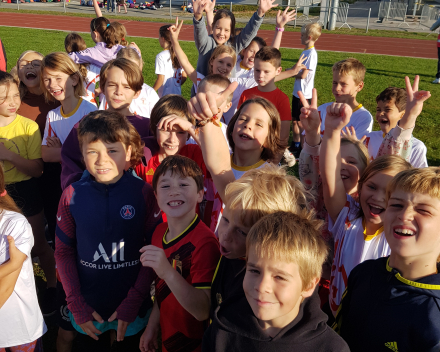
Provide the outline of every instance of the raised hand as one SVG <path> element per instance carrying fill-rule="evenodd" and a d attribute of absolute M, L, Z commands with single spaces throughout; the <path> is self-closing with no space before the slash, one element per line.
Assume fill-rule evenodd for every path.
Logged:
<path fill-rule="evenodd" d="M 298 91 L 298 95 L 301 102 L 303 106 L 301 110 L 300 118 L 301 124 L 305 131 L 305 138 L 307 143 L 311 146 L 315 146 L 319 144 L 321 139 L 320 134 L 321 119 L 319 113 L 317 109 L 317 103 L 318 99 L 317 94 L 317 90 L 314 88 L 312 91 L 312 95 L 311 104 L 309 104 L 307 100 L 304 96 L 302 92 Z"/>
<path fill-rule="evenodd" d="M 270 10 L 272 8 L 278 6 L 278 4 L 274 4 L 274 2 L 277 0 L 260 0 L 259 4 L 258 13 L 257 13 L 259 17 L 260 17 L 264 16 L 266 12 Z"/>
<path fill-rule="evenodd" d="M 416 74 L 413 85 L 411 87 L 411 82 L 408 76 L 405 77 L 406 88 L 407 94 L 407 101 L 406 105 L 405 112 L 402 118 L 399 122 L 399 126 L 403 129 L 406 129 L 414 127 L 417 118 L 422 111 L 424 102 L 431 97 L 430 91 L 419 91 L 419 76 Z"/>
<path fill-rule="evenodd" d="M 171 41 L 178 41 L 178 36 L 179 38 L 180 31 L 183 25 L 183 19 L 179 24 L 178 17 L 176 17 L 176 23 L 168 28 L 168 29 L 170 32 L 171 37 Z"/>
<path fill-rule="evenodd" d="M 359 142 L 364 142 L 364 140 L 368 137 L 365 135 L 360 139 L 359 140 L 356 134 L 355 128 L 352 126 L 348 127 L 345 127 L 345 132 L 343 128 L 342 132 L 342 136 L 350 138 L 357 140 L 361 141 Z"/>
<path fill-rule="evenodd" d="M 207 0 L 192 0 L 193 9 L 194 13 L 194 18 L 195 16 L 196 20 L 200 20 L 202 18 L 204 9 L 205 9 Z"/>
<path fill-rule="evenodd" d="M 180 128 L 184 131 L 189 132 L 189 131 L 194 129 L 194 125 L 192 123 L 185 119 L 181 117 L 174 114 L 170 115 L 162 118 L 161 119 L 157 125 L 157 129 L 167 131 L 172 131 L 175 126 L 181 127 Z"/>
<path fill-rule="evenodd" d="M 206 2 L 205 9 L 206 13 L 211 12 L 213 12 L 216 4 L 216 0 L 206 0 Z"/>
<path fill-rule="evenodd" d="M 327 107 L 327 112 L 325 120 L 325 132 L 340 131 L 349 123 L 352 113 L 352 109 L 348 104 L 342 103 L 337 103 L 335 102 Z"/>
<path fill-rule="evenodd" d="M 292 11 L 288 12 L 289 8 L 289 7 L 288 5 L 285 10 L 282 13 L 279 9 L 276 18 L 276 27 L 280 28 L 284 28 L 285 25 L 289 22 L 294 20 L 296 16 L 296 10 L 292 9 Z"/>

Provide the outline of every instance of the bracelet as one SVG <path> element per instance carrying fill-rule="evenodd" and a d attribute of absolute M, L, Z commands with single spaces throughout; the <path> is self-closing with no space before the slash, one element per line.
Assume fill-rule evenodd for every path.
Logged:
<path fill-rule="evenodd" d="M 282 32 L 286 29 L 282 28 L 276 27 L 276 30 L 280 32 Z"/>

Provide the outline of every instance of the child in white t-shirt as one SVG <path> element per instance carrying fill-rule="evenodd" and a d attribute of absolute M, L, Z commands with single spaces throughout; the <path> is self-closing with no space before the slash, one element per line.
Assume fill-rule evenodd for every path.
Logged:
<path fill-rule="evenodd" d="M 181 95 L 181 85 L 186 81 L 186 73 L 182 68 L 174 52 L 174 50 L 171 44 L 170 33 L 168 29 L 171 25 L 165 25 L 159 28 L 159 43 L 164 50 L 156 56 L 155 65 L 155 72 L 157 76 L 153 89 L 157 91 L 159 97 L 169 94 L 174 94 Z"/>
<path fill-rule="evenodd" d="M 246 48 L 242 50 L 239 56 L 238 56 L 235 68 L 235 78 L 254 78 L 254 66 L 255 56 L 258 51 L 263 47 L 267 46 L 267 45 L 264 39 L 260 37 L 254 37 L 250 43 Z"/>
<path fill-rule="evenodd" d="M 73 62 L 66 53 L 56 52 L 48 55 L 43 59 L 41 68 L 42 72 L 41 77 L 42 82 L 45 89 L 44 94 L 47 100 L 56 100 L 60 102 L 61 106 L 49 112 L 47 116 L 45 129 L 42 142 L 42 157 L 45 162 L 61 162 L 61 147 L 74 125 L 82 119 L 87 114 L 97 109 L 95 105 L 81 98 L 85 93 L 83 76 L 78 72 L 78 65 Z"/>
<path fill-rule="evenodd" d="M 5 189 L 3 170 L 0 167 L 0 284 L 1 288 L 0 297 L 0 350 L 4 350 L 14 346 L 13 351 L 40 351 L 42 347 L 41 337 L 47 330 L 38 302 L 33 271 L 31 252 L 34 242 L 34 238 L 31 227 Z"/>
<path fill-rule="evenodd" d="M 315 47 L 315 43 L 319 38 L 321 34 L 321 26 L 317 23 L 309 23 L 311 24 L 304 25 L 301 30 L 301 44 L 305 45 L 305 50 L 300 54 L 306 58 L 303 64 L 307 67 L 299 72 L 295 77 L 296 79 L 294 84 L 292 102 L 292 128 L 293 138 L 290 150 L 298 159 L 301 149 L 301 134 L 303 130 L 301 126 L 299 117 L 301 112 L 302 105 L 298 94 L 299 90 L 309 102 L 312 97 L 312 91 L 314 87 L 314 77 L 315 77 L 318 60 L 318 56 Z"/>

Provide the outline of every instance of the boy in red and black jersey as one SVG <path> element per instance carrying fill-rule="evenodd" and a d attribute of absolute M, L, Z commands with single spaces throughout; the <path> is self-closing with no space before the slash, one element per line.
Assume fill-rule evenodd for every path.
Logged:
<path fill-rule="evenodd" d="M 140 346 L 141 351 L 154 350 L 157 346 L 157 335 L 160 325 L 162 336 L 162 351 L 201 351 L 201 342 L 209 315 L 211 281 L 220 255 L 218 242 L 214 234 L 196 215 L 196 204 L 203 200 L 203 177 L 202 172 L 195 162 L 186 157 L 175 155 L 164 159 L 155 172 L 153 180 L 153 188 L 160 208 L 166 214 L 168 221 L 157 227 L 152 238 L 152 244 L 141 249 L 141 261 L 144 266 L 153 268 L 157 276 L 155 283 L 156 289 L 156 298 L 147 328 L 142 336 Z"/>

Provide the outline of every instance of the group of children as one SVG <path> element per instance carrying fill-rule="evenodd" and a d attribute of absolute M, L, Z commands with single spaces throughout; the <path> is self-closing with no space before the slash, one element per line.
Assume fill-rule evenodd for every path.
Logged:
<path fill-rule="evenodd" d="M 335 101 L 319 106 L 314 81 L 318 59 L 315 44 L 322 32 L 318 23 L 303 26 L 300 37 L 305 49 L 295 66 L 282 72 L 280 46 L 284 25 L 295 17 L 294 11 L 278 12 L 272 46 L 256 35 L 265 13 L 273 7 L 273 0 L 260 0 L 258 9 L 242 31 L 236 32 L 234 15 L 227 10 L 214 11 L 215 1 L 194 0 L 194 39 L 200 55 L 195 69 L 178 43 L 182 23 L 160 27 L 158 38 L 163 51 L 156 56 L 156 81 L 152 87 L 144 83 L 142 54 L 135 43 L 127 44 L 125 27 L 102 17 L 95 0 L 96 17 L 89 26 L 95 47 L 87 48 L 82 37 L 72 32 L 65 38 L 65 51 L 43 55 L 34 51 L 24 51 L 12 73 L 0 72 L 0 209 L 0 351 L 42 351 L 43 316 L 55 314 L 58 327 L 57 351 L 72 351 L 74 341 L 79 351 L 156 351 L 160 342 L 162 351 L 437 351 L 440 347 L 439 277 L 436 263 L 440 257 L 440 169 L 427 166 L 425 145 L 411 135 L 429 93 L 418 89 L 419 79 L 405 81 L 406 88 L 388 87 L 377 96 L 376 120 L 382 130 L 372 132 L 373 117 L 355 98 L 363 88 L 366 69 L 358 60 L 350 58 L 334 64 L 332 90 Z M 38 302 L 31 262 L 37 256 L 48 283 Z M 274 82 L 295 77 L 292 103 Z M 181 86 L 187 78 L 193 82 L 193 97 L 187 102 L 181 95 Z M 287 173 L 284 163 L 293 165 L 299 155 L 299 179 Z M 292 144 L 288 146 L 291 122 L 293 134 Z"/>

